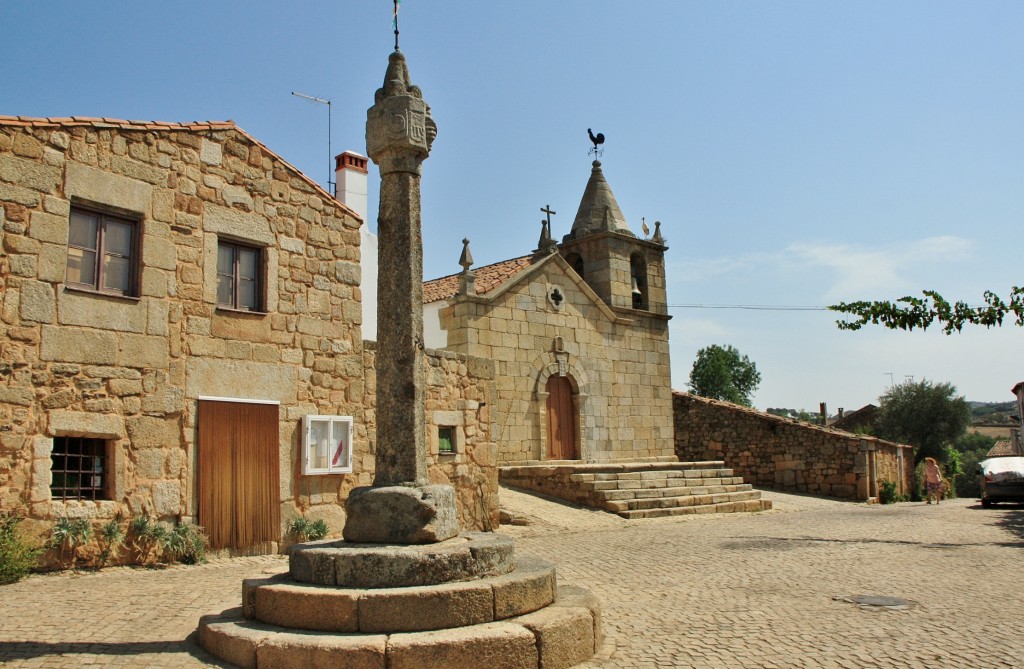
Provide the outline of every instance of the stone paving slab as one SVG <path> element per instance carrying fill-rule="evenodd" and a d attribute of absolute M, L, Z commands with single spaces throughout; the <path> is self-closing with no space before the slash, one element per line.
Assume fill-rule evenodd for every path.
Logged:
<path fill-rule="evenodd" d="M 501 528 L 517 540 L 517 551 L 556 563 L 560 579 L 589 588 L 602 599 L 605 642 L 598 656 L 580 667 L 827 668 L 1006 668 L 1024 666 L 1024 584 L 1020 578 L 1024 549 L 1024 506 L 1006 505 L 983 510 L 976 500 L 950 500 L 937 507 L 918 503 L 878 506 L 767 492 L 775 510 L 759 513 L 698 515 L 652 520 L 633 520 L 502 489 L 502 505 L 531 524 Z M 40 575 L 0 589 L 0 665 L 7 667 L 223 667 L 196 646 L 191 636 L 201 615 L 241 605 L 240 579 L 265 577 L 288 569 L 283 556 L 220 559 L 206 565 L 158 570 L 119 568 L 100 573 Z M 855 595 L 879 595 L 910 600 L 908 610 L 873 610 L 835 598 Z"/>

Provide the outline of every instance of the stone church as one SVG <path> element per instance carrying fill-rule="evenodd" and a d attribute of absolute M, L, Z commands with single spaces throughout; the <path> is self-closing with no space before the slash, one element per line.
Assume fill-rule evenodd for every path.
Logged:
<path fill-rule="evenodd" d="M 424 283 L 424 333 L 427 346 L 495 361 L 496 399 L 492 417 L 501 465 L 528 464 L 540 461 L 633 461 L 673 456 L 673 417 L 664 257 L 667 246 L 657 223 L 652 238 L 639 238 L 630 228 L 603 173 L 600 162 L 595 160 L 570 232 L 559 243 L 551 236 L 550 208 L 535 252 L 474 269 L 468 241 L 463 243 L 462 272 Z"/>

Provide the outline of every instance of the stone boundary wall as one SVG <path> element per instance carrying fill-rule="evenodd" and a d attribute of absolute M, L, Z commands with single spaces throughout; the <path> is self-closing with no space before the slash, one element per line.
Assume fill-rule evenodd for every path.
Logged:
<path fill-rule="evenodd" d="M 425 427 L 430 483 L 451 484 L 456 492 L 459 521 L 462 531 L 496 531 L 499 524 L 497 450 L 492 421 L 495 392 L 495 363 L 489 360 L 446 351 L 427 349 L 425 353 Z M 365 425 L 369 444 L 366 452 L 372 463 L 376 437 L 376 379 L 375 375 L 376 341 L 363 341 L 363 347 L 366 388 Z M 438 427 L 454 427 L 454 454 L 439 453 Z"/>
<path fill-rule="evenodd" d="M 862 501 L 876 498 L 882 481 L 894 481 L 900 494 L 909 492 L 913 466 L 913 455 L 911 447 L 851 433 L 815 426 L 722 401 L 676 392 L 673 396 L 675 427 L 675 451 L 680 460 L 722 460 L 748 483 L 761 487 Z"/>

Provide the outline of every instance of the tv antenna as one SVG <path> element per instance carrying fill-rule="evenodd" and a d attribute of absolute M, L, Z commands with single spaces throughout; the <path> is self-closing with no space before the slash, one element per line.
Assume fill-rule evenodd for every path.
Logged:
<path fill-rule="evenodd" d="M 292 95 L 306 100 L 313 103 L 326 105 L 328 110 L 328 129 L 329 173 L 327 182 L 328 190 L 332 195 L 336 195 L 336 183 L 332 177 L 334 176 L 332 163 L 334 158 L 332 148 L 331 132 L 332 118 L 332 101 L 329 99 L 312 96 L 297 92 L 292 91 Z"/>

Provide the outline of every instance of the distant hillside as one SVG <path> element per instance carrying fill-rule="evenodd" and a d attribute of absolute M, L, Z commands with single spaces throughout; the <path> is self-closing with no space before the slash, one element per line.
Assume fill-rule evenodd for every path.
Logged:
<path fill-rule="evenodd" d="M 975 402 L 969 401 L 967 402 L 971 409 L 972 419 L 972 423 L 976 424 L 980 423 L 989 424 L 1014 424 L 1019 422 L 1019 418 L 1017 418 L 1018 408 L 1016 402 L 1012 401 L 1002 402 Z"/>

